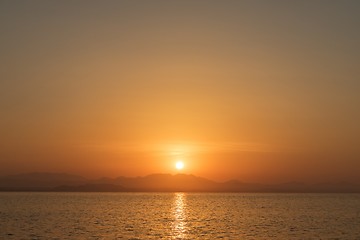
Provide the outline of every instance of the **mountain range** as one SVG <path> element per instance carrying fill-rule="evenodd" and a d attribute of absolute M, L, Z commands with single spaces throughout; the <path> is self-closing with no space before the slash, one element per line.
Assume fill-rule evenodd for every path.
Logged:
<path fill-rule="evenodd" d="M 4 176 L 0 177 L 0 191 L 39 191 L 62 192 L 176 192 L 180 191 L 185 192 L 325 192 L 360 193 L 360 185 L 342 182 L 337 183 L 308 184 L 297 182 L 291 182 L 280 184 L 269 184 L 247 183 L 236 180 L 232 180 L 225 182 L 217 182 L 193 175 L 183 174 L 178 174 L 174 175 L 168 174 L 153 174 L 142 177 L 123 177 L 111 178 L 89 179 L 80 176 L 63 173 L 28 173 L 23 174 Z"/>

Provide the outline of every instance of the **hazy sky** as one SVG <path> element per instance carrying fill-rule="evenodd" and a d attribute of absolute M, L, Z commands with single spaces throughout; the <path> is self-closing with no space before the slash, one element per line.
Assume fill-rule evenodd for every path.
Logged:
<path fill-rule="evenodd" d="M 0 0 L 0 175 L 35 171 L 68 172 L 90 177 L 109 176 L 135 176 L 163 172 L 175 173 L 174 163 L 181 158 L 186 166 L 183 172 L 218 180 L 237 178 L 246 181 L 288 181 L 292 180 L 313 181 L 360 181 L 360 19 L 360 1 L 207 1 L 8 1 Z"/>

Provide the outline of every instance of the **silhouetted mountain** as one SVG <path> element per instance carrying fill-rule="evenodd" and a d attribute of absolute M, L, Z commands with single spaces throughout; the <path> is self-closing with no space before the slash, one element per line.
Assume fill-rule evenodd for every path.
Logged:
<path fill-rule="evenodd" d="M 53 188 L 52 191 L 61 192 L 120 192 L 127 191 L 127 189 L 123 187 L 118 185 L 108 184 L 84 184 L 86 185 L 74 186 L 61 186 Z"/>
<path fill-rule="evenodd" d="M 360 192 L 360 185 L 347 183 L 306 184 L 297 182 L 291 182 L 287 183 L 270 185 L 266 184 L 248 183 L 241 182 L 237 180 L 231 180 L 226 182 L 220 183 L 192 175 L 180 174 L 175 175 L 165 174 L 154 174 L 143 177 L 129 177 L 107 178 L 102 178 L 95 180 L 88 180 L 79 176 L 60 173 L 31 173 L 0 177 L 0 191 L 48 191 L 91 192 L 137 192 L 141 191 L 148 192 L 170 192 L 174 191 L 197 192 Z"/>
<path fill-rule="evenodd" d="M 215 191 L 219 189 L 219 184 L 209 180 L 191 175 L 179 174 L 175 175 L 165 174 L 153 174 L 144 177 L 128 178 L 120 177 L 116 179 L 116 183 L 123 186 L 130 188 L 136 189 L 142 191 L 146 190 L 147 191 Z"/>
<path fill-rule="evenodd" d="M 221 184 L 199 177 L 192 175 L 179 174 L 175 175 L 165 174 L 154 174 L 143 177 L 137 177 L 131 178 L 123 177 L 119 177 L 115 179 L 104 179 L 104 178 L 97 180 L 91 182 L 97 184 L 101 183 L 112 184 L 120 185 L 125 187 L 134 191 L 217 191 Z"/>
<path fill-rule="evenodd" d="M 16 189 L 20 190 L 35 189 L 41 190 L 42 189 L 47 189 L 55 187 L 61 185 L 74 185 L 85 184 L 88 180 L 80 176 L 63 173 L 28 173 L 24 174 L 12 175 L 0 177 L 0 189 L 4 190 L 7 189 Z"/>

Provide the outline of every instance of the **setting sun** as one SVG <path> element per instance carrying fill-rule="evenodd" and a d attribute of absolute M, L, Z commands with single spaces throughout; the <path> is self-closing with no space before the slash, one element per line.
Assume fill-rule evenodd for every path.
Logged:
<path fill-rule="evenodd" d="M 360 80 L 360 13 L 360 0 L 337 1 L 333 0 L 303 1 L 270 0 L 176 1 L 157 0 L 89 1 L 22 1 L 0 0 L 0 239 L 87 239 L 95 237 L 101 239 L 214 239 L 223 238 L 234 240 L 245 238 L 260 239 L 360 239 Z"/>
<path fill-rule="evenodd" d="M 184 163 L 181 161 L 177 161 L 179 162 L 176 162 L 175 166 L 177 170 L 180 170 L 184 168 Z"/>

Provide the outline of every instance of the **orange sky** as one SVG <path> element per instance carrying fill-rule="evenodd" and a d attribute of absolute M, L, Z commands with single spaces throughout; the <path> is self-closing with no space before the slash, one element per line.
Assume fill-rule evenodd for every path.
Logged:
<path fill-rule="evenodd" d="M 175 173 L 174 164 L 180 158 L 186 165 L 183 172 L 218 180 L 236 179 L 263 182 L 296 180 L 309 181 L 359 181 L 360 161 L 359 143 L 360 129 L 359 32 L 360 17 L 357 10 L 360 6 L 357 1 L 333 2 L 326 1 L 304 2 L 270 1 L 130 1 L 24 2 L 2 1 L 0 5 L 0 27 L 2 34 L 0 41 L 0 175 L 34 171 L 69 172 L 89 177 L 110 176 L 135 176 L 161 172 Z"/>

